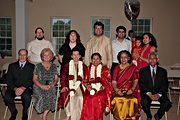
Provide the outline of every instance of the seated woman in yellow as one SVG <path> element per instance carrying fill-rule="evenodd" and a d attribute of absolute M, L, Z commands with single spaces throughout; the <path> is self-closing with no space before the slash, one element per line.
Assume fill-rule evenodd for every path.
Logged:
<path fill-rule="evenodd" d="M 137 68 L 134 64 L 131 64 L 132 60 L 131 55 L 128 51 L 124 50 L 120 52 L 119 52 L 117 57 L 119 61 L 120 64 L 117 65 L 113 71 L 112 76 L 112 84 L 114 91 L 113 95 L 113 99 L 111 103 L 112 105 L 112 112 L 114 119 L 119 120 L 137 120 L 139 116 L 139 105 L 140 97 L 138 84 L 139 72 Z"/>

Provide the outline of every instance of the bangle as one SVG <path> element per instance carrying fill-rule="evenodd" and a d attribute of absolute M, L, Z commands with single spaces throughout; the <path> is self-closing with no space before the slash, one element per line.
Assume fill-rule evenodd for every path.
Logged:
<path fill-rule="evenodd" d="M 130 90 L 133 92 L 134 92 L 134 89 L 131 88 Z"/>
<path fill-rule="evenodd" d="M 114 89 L 116 93 L 117 92 L 120 90 L 117 88 Z"/>

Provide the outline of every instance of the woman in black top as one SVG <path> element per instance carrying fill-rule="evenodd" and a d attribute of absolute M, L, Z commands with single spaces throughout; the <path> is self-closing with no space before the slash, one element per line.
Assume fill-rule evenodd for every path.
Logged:
<path fill-rule="evenodd" d="M 63 67 L 63 66 L 71 60 L 72 49 L 78 49 L 79 53 L 80 52 L 81 57 L 80 61 L 81 60 L 84 58 L 85 54 L 85 48 L 81 42 L 79 33 L 75 30 L 70 30 L 72 31 L 69 31 L 66 37 L 65 42 L 61 47 L 59 50 L 58 60 L 60 61 L 61 65 L 61 71 Z"/>

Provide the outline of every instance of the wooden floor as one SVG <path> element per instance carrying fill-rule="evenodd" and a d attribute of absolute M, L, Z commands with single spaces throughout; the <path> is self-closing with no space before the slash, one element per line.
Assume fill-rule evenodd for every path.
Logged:
<path fill-rule="evenodd" d="M 180 120 L 180 112 L 178 116 L 176 113 L 177 107 L 178 98 L 178 95 L 173 95 L 172 98 L 173 106 L 167 114 L 168 116 L 168 120 Z M 4 101 L 3 103 L 2 99 L 0 95 L 0 120 L 1 120 L 5 119 L 3 118 L 5 109 Z M 21 114 L 22 108 L 21 104 L 17 104 L 18 113 L 17 118 L 17 120 L 21 120 Z M 39 120 L 39 117 L 33 109 L 32 119 L 30 120 Z M 48 118 L 47 120 L 54 120 L 54 113 L 49 113 Z M 61 114 L 60 120 L 63 120 L 65 118 L 65 114 L 63 110 L 62 109 Z M 146 120 L 145 114 L 143 112 L 141 116 L 141 120 Z M 10 116 L 10 114 L 9 109 L 6 117 L 5 120 L 8 120 Z M 110 120 L 110 115 L 106 116 L 104 116 L 104 120 Z M 152 115 L 155 115 L 153 114 L 157 111 L 156 110 L 152 110 Z M 162 119 L 163 120 L 165 120 L 164 116 Z"/>

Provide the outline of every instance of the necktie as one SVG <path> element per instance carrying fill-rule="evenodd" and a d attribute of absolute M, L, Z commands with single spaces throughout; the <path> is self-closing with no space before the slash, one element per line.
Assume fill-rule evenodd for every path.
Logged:
<path fill-rule="evenodd" d="M 22 65 L 21 63 L 20 68 L 23 69 L 23 64 Z"/>
<path fill-rule="evenodd" d="M 155 76 L 155 72 L 154 67 L 152 71 L 152 75 L 153 85 L 154 85 Z"/>

